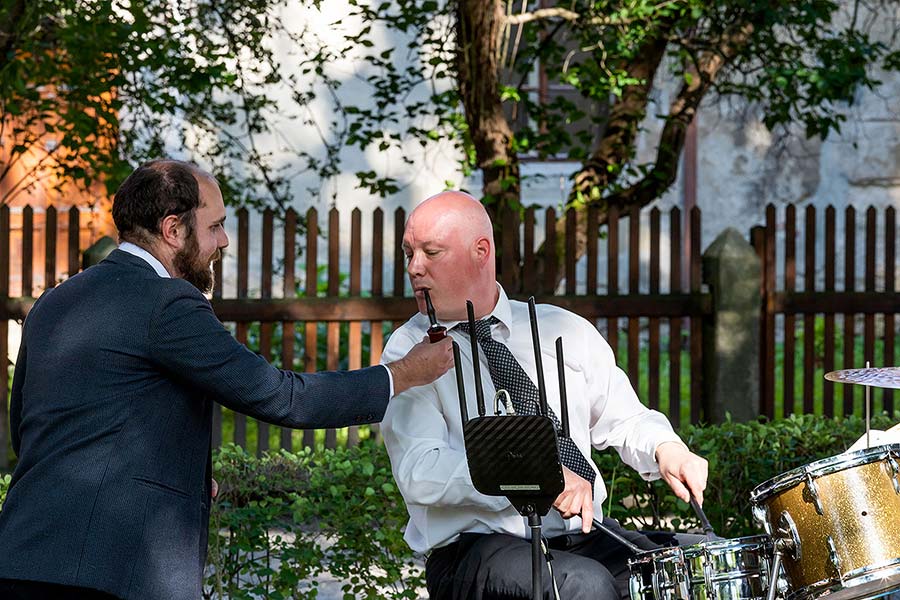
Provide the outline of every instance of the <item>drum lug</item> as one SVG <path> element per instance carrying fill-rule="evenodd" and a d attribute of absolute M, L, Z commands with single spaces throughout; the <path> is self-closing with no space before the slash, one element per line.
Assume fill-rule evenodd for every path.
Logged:
<path fill-rule="evenodd" d="M 811 473 L 806 473 L 806 488 L 812 500 L 816 511 L 820 516 L 824 516 L 824 510 L 821 501 L 816 483 Z"/>
<path fill-rule="evenodd" d="M 779 518 L 777 531 L 773 537 L 775 546 L 775 551 L 789 556 L 795 561 L 799 562 L 802 558 L 802 546 L 798 530 L 794 521 L 788 512 L 784 510 Z M 772 577 L 778 577 L 776 572 Z"/>
<path fill-rule="evenodd" d="M 771 535 L 772 529 L 769 519 L 768 508 L 766 505 L 754 504 L 751 509 L 752 515 L 757 524 L 764 530 L 766 534 Z"/>
<path fill-rule="evenodd" d="M 897 462 L 892 452 L 887 458 L 887 463 L 891 471 L 891 478 L 894 490 L 896 494 L 900 495 L 900 466 Z"/>
<path fill-rule="evenodd" d="M 839 581 L 843 581 L 840 559 L 838 555 L 835 543 L 831 536 L 826 536 L 826 543 L 828 550 L 829 559 Z"/>

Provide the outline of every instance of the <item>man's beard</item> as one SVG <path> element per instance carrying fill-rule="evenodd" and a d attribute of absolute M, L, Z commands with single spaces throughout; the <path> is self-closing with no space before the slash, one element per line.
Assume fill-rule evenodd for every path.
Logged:
<path fill-rule="evenodd" d="M 220 249 L 205 261 L 199 255 L 199 246 L 196 234 L 192 232 L 188 237 L 183 248 L 177 252 L 174 258 L 174 266 L 178 270 L 180 277 L 193 285 L 202 293 L 207 294 L 212 290 L 214 283 L 214 273 L 211 264 L 216 260 L 221 259 L 222 254 Z"/>

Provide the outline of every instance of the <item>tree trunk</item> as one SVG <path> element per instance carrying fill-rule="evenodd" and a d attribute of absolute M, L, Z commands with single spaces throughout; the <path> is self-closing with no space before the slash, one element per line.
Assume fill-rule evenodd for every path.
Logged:
<path fill-rule="evenodd" d="M 456 57 L 459 89 L 473 146 L 475 150 L 476 165 L 483 174 L 483 198 L 493 218 L 505 206 L 518 206 L 520 193 L 518 160 L 512 148 L 513 133 L 505 115 L 500 97 L 500 82 L 499 47 L 503 30 L 503 4 L 497 0 L 459 0 L 457 7 L 457 52 Z"/>
<path fill-rule="evenodd" d="M 500 96 L 500 63 L 499 48 L 504 28 L 504 5 L 498 0 L 458 0 L 456 17 L 457 50 L 456 54 L 458 85 L 469 131 L 475 152 L 476 167 L 483 173 L 482 199 L 494 225 L 494 234 L 497 251 L 497 265 L 499 274 L 501 262 L 500 226 L 502 213 L 508 206 L 517 209 L 520 205 L 520 178 L 518 158 L 512 148 L 513 133 L 504 111 Z M 519 274 L 514 273 L 512 278 L 518 286 Z M 518 264 L 519 256 L 515 256 L 514 264 Z"/>

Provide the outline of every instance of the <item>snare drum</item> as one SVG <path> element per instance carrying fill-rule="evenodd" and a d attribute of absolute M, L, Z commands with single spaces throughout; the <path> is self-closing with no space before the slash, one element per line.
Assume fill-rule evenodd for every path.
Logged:
<path fill-rule="evenodd" d="M 681 547 L 671 547 L 642 553 L 629 560 L 630 577 L 629 582 L 629 591 L 631 600 L 690 600 L 685 558 Z"/>
<path fill-rule="evenodd" d="M 772 545 L 770 536 L 751 536 L 741 538 L 710 541 L 699 545 L 702 551 L 696 561 L 688 561 L 691 575 L 691 595 L 694 600 L 761 600 L 766 598 L 770 580 L 769 569 L 769 560 L 772 555 Z M 697 573 L 697 569 L 702 569 L 702 573 Z"/>
<path fill-rule="evenodd" d="M 831 600 L 874 597 L 900 586 L 900 444 L 892 444 L 830 457 L 790 471 L 758 486 L 750 493 L 754 515 L 783 550 L 783 563 L 790 589 L 787 600 L 805 600 L 828 594 Z"/>
<path fill-rule="evenodd" d="M 628 561 L 630 570 L 629 591 L 632 600 L 764 600 L 769 584 L 769 561 L 772 549 L 771 539 L 767 536 L 752 536 L 743 538 L 717 540 L 680 548 L 667 548 L 642 554 Z"/>

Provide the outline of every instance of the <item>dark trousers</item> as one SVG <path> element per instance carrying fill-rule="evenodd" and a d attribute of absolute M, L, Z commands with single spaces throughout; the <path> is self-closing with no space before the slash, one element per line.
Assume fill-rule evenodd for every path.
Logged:
<path fill-rule="evenodd" d="M 119 600 L 115 596 L 96 590 L 86 588 L 41 582 L 18 580 L 0 579 L 0 600 Z"/>
<path fill-rule="evenodd" d="M 459 541 L 433 551 L 426 562 L 426 582 L 431 600 L 502 600 L 513 599 L 530 600 L 532 581 L 531 541 L 504 534 L 462 534 Z M 603 532 L 596 530 L 588 534 L 573 534 L 550 538 L 553 574 L 559 589 L 561 600 L 618 600 L 628 597 L 629 560 L 633 553 Z M 704 537 L 658 532 L 640 532 L 625 530 L 615 520 L 605 519 L 603 523 L 645 551 L 672 545 L 688 545 L 702 541 Z M 551 582 L 546 562 L 542 561 L 543 598 L 553 599 Z"/>

